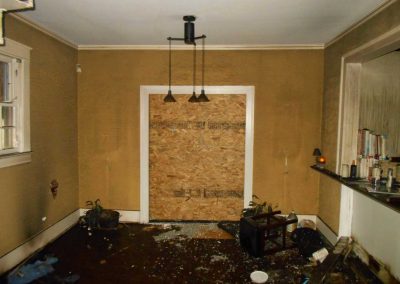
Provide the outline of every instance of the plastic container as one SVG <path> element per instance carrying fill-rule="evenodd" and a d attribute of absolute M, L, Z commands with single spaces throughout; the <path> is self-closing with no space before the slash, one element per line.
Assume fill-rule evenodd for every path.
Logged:
<path fill-rule="evenodd" d="M 350 178 L 354 179 L 357 178 L 357 167 L 354 160 L 353 161 L 353 162 L 350 168 Z"/>
<path fill-rule="evenodd" d="M 298 218 L 294 211 L 293 211 L 287 216 L 287 220 L 294 220 L 298 221 Z M 293 232 L 297 227 L 297 222 L 295 223 L 289 224 L 287 227 L 287 231 L 289 232 Z"/>
<path fill-rule="evenodd" d="M 255 271 L 250 274 L 250 277 L 252 281 L 252 283 L 266 283 L 268 279 L 268 274 L 262 271 Z"/>

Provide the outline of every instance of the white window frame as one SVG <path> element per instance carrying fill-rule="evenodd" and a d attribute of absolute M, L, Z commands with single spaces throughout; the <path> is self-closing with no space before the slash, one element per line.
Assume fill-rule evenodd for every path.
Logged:
<path fill-rule="evenodd" d="M 17 147 L 12 149 L 0 150 L 0 168 L 31 162 L 30 126 L 30 59 L 30 52 L 31 48 L 10 39 L 6 39 L 6 46 L 0 46 L 0 59 L 3 61 L 8 61 L 11 67 L 10 80 L 11 86 L 9 90 L 12 101 L 11 105 L 16 108 L 15 116 L 16 124 Z"/>

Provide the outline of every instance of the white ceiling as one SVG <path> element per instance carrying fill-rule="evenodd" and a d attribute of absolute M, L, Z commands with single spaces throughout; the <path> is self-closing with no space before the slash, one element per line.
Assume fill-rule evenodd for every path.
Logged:
<path fill-rule="evenodd" d="M 194 15 L 198 18 L 195 23 L 196 35 L 207 34 L 207 45 L 309 45 L 326 43 L 355 23 L 363 18 L 386 2 L 388 0 L 116 0 L 36 0 L 36 10 L 20 13 L 20 15 L 65 39 L 77 45 L 166 45 L 168 36 L 183 37 L 183 31 L 184 23 L 182 19 L 183 15 Z"/>

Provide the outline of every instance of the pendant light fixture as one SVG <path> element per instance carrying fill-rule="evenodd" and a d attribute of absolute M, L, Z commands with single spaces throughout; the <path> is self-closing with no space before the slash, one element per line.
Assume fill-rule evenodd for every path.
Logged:
<path fill-rule="evenodd" d="M 196 44 L 194 41 L 193 46 L 193 92 L 191 97 L 189 98 L 188 102 L 194 103 L 199 102 L 198 98 L 196 96 L 195 89 L 196 83 L 195 85 L 196 73 Z"/>
<path fill-rule="evenodd" d="M 204 78 L 205 60 L 205 38 L 202 38 L 202 78 L 202 83 L 201 81 L 202 86 L 201 93 L 198 98 L 198 101 L 201 102 L 209 102 L 209 100 L 205 93 L 204 86 Z"/>
<path fill-rule="evenodd" d="M 164 102 L 176 102 L 176 101 L 172 94 L 171 87 L 171 78 L 172 74 L 171 61 L 172 54 L 171 53 L 171 38 L 168 38 L 169 42 L 169 86 L 168 93 L 164 98 Z"/>
<path fill-rule="evenodd" d="M 184 30 L 184 38 L 176 38 L 168 37 L 167 40 L 169 40 L 169 85 L 168 94 L 164 97 L 164 102 L 176 102 L 175 98 L 172 96 L 171 85 L 171 75 L 172 71 L 171 64 L 171 41 L 182 41 L 186 44 L 190 44 L 193 45 L 193 92 L 191 96 L 188 101 L 192 103 L 199 102 L 208 102 L 209 100 L 205 93 L 204 87 L 205 53 L 205 40 L 206 36 L 202 35 L 197 37 L 195 35 L 195 31 L 194 22 L 196 17 L 191 15 L 189 16 L 184 16 L 183 19 L 185 21 Z M 196 80 L 196 40 L 202 39 L 202 77 L 201 81 L 202 85 L 201 94 L 197 97 L 195 92 Z"/>

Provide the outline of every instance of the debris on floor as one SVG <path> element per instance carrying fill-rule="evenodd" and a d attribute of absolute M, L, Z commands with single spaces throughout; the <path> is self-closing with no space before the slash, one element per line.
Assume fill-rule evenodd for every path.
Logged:
<path fill-rule="evenodd" d="M 81 283 L 217 283 L 250 283 L 250 274 L 255 271 L 262 271 L 268 274 L 268 283 L 303 283 L 302 280 L 309 280 L 318 267 L 313 267 L 307 258 L 301 255 L 298 248 L 294 248 L 257 258 L 251 256 L 241 248 L 239 241 L 219 228 L 216 223 L 157 223 L 148 225 L 138 224 L 124 224 L 112 231 L 93 231 L 92 237 L 87 234 L 87 230 L 76 226 L 55 241 L 44 248 L 39 257 L 47 255 L 57 256 L 59 261 L 53 265 L 55 271 L 33 282 L 37 284 L 42 283 L 71 283 L 67 279 Z M 341 279 L 344 281 L 335 283 L 359 283 L 351 270 L 341 266 L 336 266 L 331 271 L 328 279 Z M 239 228 L 239 222 L 230 224 L 229 228 Z M 328 248 L 330 256 L 332 250 Z"/>
<path fill-rule="evenodd" d="M 50 273 L 54 272 L 54 269 L 52 265 L 56 263 L 58 259 L 54 257 L 47 257 L 44 261 L 38 260 L 31 264 L 26 264 L 10 273 L 8 277 L 8 284 L 21 284 L 30 283 L 35 280 L 40 278 Z"/>
<path fill-rule="evenodd" d="M 313 253 L 323 248 L 324 247 L 324 243 L 318 231 L 306 227 L 304 228 L 299 228 L 294 231 L 291 237 L 294 242 L 296 243 L 298 248 L 300 252 L 304 257 L 308 257 L 312 256 Z"/>
<path fill-rule="evenodd" d="M 348 237 L 341 237 L 335 246 L 333 250 L 332 254 L 326 256 L 326 260 L 315 270 L 311 278 L 311 283 L 323 283 L 326 278 L 329 277 L 330 274 L 336 265 L 347 253 L 349 248 L 350 240 Z"/>
<path fill-rule="evenodd" d="M 229 234 L 224 231 L 219 229 L 217 223 L 202 223 L 176 223 L 160 224 L 158 228 L 166 231 L 152 237 L 156 242 L 173 239 L 180 238 L 184 238 L 209 239 L 232 239 L 233 237 Z M 144 228 L 145 231 L 149 229 Z M 153 224 L 153 230 L 155 227 Z"/>

